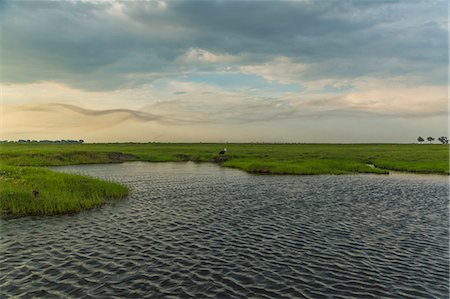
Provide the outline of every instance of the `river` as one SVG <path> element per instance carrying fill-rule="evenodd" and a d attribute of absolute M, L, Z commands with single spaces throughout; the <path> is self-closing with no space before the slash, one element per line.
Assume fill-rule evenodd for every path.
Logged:
<path fill-rule="evenodd" d="M 253 175 L 238 170 L 222 168 L 214 164 L 129 162 L 121 164 L 68 166 L 53 168 L 58 171 L 80 173 L 127 184 L 131 190 L 128 198 L 96 209 L 72 215 L 1 220 L 0 265 L 0 297 L 81 298 L 210 298 L 380 298 L 448 298 L 449 293 L 449 184 L 448 177 L 400 174 L 388 175 L 343 175 L 291 176 Z"/>

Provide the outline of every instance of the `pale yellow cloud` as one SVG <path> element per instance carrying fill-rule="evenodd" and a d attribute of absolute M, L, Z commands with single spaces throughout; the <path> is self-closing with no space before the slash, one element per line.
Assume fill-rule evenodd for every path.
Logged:
<path fill-rule="evenodd" d="M 229 63 L 237 61 L 238 57 L 227 54 L 215 54 L 209 51 L 199 48 L 190 48 L 179 58 L 180 62 L 189 63 Z"/>
<path fill-rule="evenodd" d="M 424 117 L 433 119 L 437 117 L 440 121 L 427 121 L 434 127 L 442 126 L 442 115 L 447 115 L 447 88 L 442 86 L 413 85 L 405 83 L 408 78 L 391 78 L 387 80 L 362 78 L 353 82 L 353 89 L 345 92 L 287 93 L 267 98 L 265 92 L 241 91 L 231 91 L 203 83 L 182 82 L 174 80 L 157 89 L 151 84 L 143 85 L 137 88 L 115 91 L 83 91 L 60 84 L 49 82 L 15 85 L 3 84 L 3 104 L 0 111 L 2 116 L 2 139 L 84 139 L 94 141 L 143 141 L 147 140 L 168 141 L 262 141 L 266 135 L 269 140 L 287 141 L 294 136 L 299 139 L 308 137 L 314 142 L 332 122 L 329 118 L 339 118 L 342 124 L 354 121 L 360 122 L 362 116 L 369 118 L 389 117 L 393 119 L 414 118 L 400 125 L 408 128 L 422 123 L 419 118 Z M 304 126 L 312 126 L 311 119 L 316 120 L 313 128 L 298 130 Z"/>
<path fill-rule="evenodd" d="M 342 101 L 345 106 L 373 112 L 404 116 L 413 115 L 419 116 L 422 115 L 429 115 L 447 113 L 448 109 L 447 86 L 430 86 L 424 85 L 412 86 L 399 81 L 377 80 L 372 79 L 365 81 L 363 80 L 355 84 L 356 88 L 342 96 Z"/>
<path fill-rule="evenodd" d="M 92 108 L 100 109 L 109 108 L 127 108 L 136 109 L 144 105 L 149 102 L 158 100 L 151 84 L 145 85 L 131 89 L 124 89 L 109 91 L 87 91 L 71 87 L 61 83 L 44 81 L 42 82 L 23 84 L 0 84 L 1 89 L 3 94 L 2 99 L 4 105 L 13 105 L 30 104 L 39 105 L 40 103 L 59 102 L 80 105 Z"/>
<path fill-rule="evenodd" d="M 293 62 L 290 58 L 283 56 L 278 56 L 272 60 L 264 63 L 251 65 L 244 65 L 239 68 L 239 71 L 246 74 L 255 74 L 262 77 L 268 81 L 274 81 L 285 84 L 296 83 L 303 83 L 302 79 L 306 73 L 312 66 L 312 64 L 303 63 L 299 63 Z"/>

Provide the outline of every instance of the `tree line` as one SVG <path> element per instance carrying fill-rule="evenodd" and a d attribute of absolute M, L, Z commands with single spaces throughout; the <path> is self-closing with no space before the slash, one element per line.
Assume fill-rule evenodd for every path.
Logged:
<path fill-rule="evenodd" d="M 24 139 L 20 139 L 16 141 L 1 140 L 0 143 L 59 143 L 57 144 L 62 143 L 84 143 L 84 140 L 80 139 L 81 140 L 64 139 L 60 140 L 36 140 Z"/>
<path fill-rule="evenodd" d="M 445 136 L 442 136 L 436 139 L 441 142 L 443 144 L 447 144 L 449 143 L 449 139 Z M 435 138 L 431 136 L 428 136 L 426 139 L 430 144 L 435 140 Z M 420 143 L 422 143 L 426 140 L 420 136 L 417 139 L 417 141 Z"/>

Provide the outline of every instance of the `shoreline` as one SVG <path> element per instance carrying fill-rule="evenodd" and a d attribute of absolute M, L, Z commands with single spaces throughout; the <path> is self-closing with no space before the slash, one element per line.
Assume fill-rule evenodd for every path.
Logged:
<path fill-rule="evenodd" d="M 385 174 L 400 172 L 408 174 L 448 176 L 448 145 L 376 145 L 294 144 L 290 145 L 264 144 L 104 144 L 58 145 L 39 144 L 31 145 L 1 144 L 0 149 L 0 188 L 1 218 L 5 215 L 14 215 L 18 216 L 68 214 L 85 210 L 105 204 L 109 198 L 117 199 L 126 197 L 128 190 L 126 186 L 113 182 L 108 182 L 82 175 L 71 175 L 54 171 L 45 167 L 133 162 L 180 162 L 213 163 L 221 167 L 237 169 L 251 174 L 266 175 L 340 175 L 363 174 Z M 218 155 L 218 151 L 225 147 L 229 149 L 226 155 Z M 33 196 L 34 189 L 39 191 L 39 200 Z M 58 188 L 58 184 L 62 184 L 64 188 Z"/>
<path fill-rule="evenodd" d="M 116 182 L 103 180 L 86 175 L 72 174 L 59 172 L 41 167 L 0 166 L 0 218 L 5 219 L 18 218 L 28 216 L 48 216 L 66 214 L 72 214 L 91 209 L 101 206 L 109 202 L 125 198 L 129 192 L 129 188 L 122 184 Z"/>
<path fill-rule="evenodd" d="M 226 167 L 237 168 L 252 173 L 293 174 L 303 175 L 316 174 L 380 173 L 385 173 L 390 170 L 434 174 L 438 173 L 446 175 L 450 174 L 449 167 L 449 145 L 385 144 L 161 144 L 157 143 L 141 144 L 81 144 L 73 145 L 43 144 L 0 144 L 0 159 L 4 165 L 19 166 L 53 166 L 87 164 L 116 163 L 130 161 L 169 162 L 185 161 L 202 162 L 215 162 Z M 225 147 L 229 149 L 226 155 L 218 155 L 219 151 Z"/>

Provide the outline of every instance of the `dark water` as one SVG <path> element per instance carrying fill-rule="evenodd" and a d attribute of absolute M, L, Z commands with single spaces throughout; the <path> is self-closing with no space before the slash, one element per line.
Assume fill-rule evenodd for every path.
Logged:
<path fill-rule="evenodd" d="M 122 182 L 132 187 L 130 197 L 118 203 L 76 215 L 39 218 L 26 218 L 1 221 L 0 297 L 83 298 L 160 298 L 164 297 L 225 298 L 448 298 L 449 269 L 448 204 L 448 177 L 429 177 L 409 175 L 380 176 L 372 175 L 338 176 L 254 176 L 240 171 L 220 168 L 214 165 L 186 163 L 136 163 L 61 167 L 62 171 L 79 172 Z"/>

